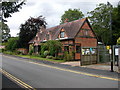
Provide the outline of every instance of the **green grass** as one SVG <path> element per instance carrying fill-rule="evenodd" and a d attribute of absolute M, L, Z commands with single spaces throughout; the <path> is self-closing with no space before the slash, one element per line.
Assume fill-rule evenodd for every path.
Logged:
<path fill-rule="evenodd" d="M 51 61 L 56 62 L 60 62 L 58 63 L 63 62 L 65 62 L 65 60 L 56 60 L 44 58 L 42 58 L 39 56 L 35 56 L 31 55 L 33 56 L 27 55 L 15 55 L 18 56 L 28 58 L 41 60 Z"/>

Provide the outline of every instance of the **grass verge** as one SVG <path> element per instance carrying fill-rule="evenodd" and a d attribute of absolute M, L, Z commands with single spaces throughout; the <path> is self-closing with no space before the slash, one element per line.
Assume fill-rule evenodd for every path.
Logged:
<path fill-rule="evenodd" d="M 55 62 L 61 63 L 66 61 L 64 60 L 56 60 L 44 58 L 42 58 L 39 56 L 35 56 L 31 55 L 33 56 L 27 55 L 16 55 L 16 56 L 28 58 L 34 59 L 43 60 Z"/>

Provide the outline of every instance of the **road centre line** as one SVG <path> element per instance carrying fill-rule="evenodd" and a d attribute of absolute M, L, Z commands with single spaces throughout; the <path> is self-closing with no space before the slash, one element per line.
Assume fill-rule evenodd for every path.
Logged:
<path fill-rule="evenodd" d="M 0 72 L 10 79 L 15 82 L 19 85 L 29 90 L 37 90 L 35 89 L 29 85 L 25 83 L 19 79 L 15 77 L 9 73 L 4 70 L 0 68 Z"/>
<path fill-rule="evenodd" d="M 100 78 L 105 79 L 117 81 L 120 81 L 120 79 L 118 78 L 114 78 L 102 76 L 93 74 L 86 73 L 84 72 L 76 71 L 68 69 L 61 68 L 54 66 L 43 64 L 32 61 L 24 61 L 25 62 L 26 62 L 34 64 L 41 66 L 47 67 L 59 70 L 63 71 L 72 72 L 73 73 L 80 74 L 88 76 Z M 24 60 L 22 60 L 12 57 L 8 56 L 4 56 L 10 58 L 17 60 L 22 61 Z"/>

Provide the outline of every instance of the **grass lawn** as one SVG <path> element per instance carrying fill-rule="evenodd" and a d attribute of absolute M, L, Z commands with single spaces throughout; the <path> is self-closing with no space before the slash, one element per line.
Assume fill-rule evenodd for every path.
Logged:
<path fill-rule="evenodd" d="M 28 58 L 41 60 L 51 61 L 56 62 L 60 62 L 58 63 L 63 62 L 65 62 L 65 60 L 56 60 L 44 58 L 42 58 L 38 56 L 35 56 L 31 55 L 33 56 L 27 55 L 15 55 L 18 56 Z"/>

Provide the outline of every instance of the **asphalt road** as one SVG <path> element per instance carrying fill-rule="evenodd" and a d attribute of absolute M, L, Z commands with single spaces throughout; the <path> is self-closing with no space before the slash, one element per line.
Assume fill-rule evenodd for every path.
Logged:
<path fill-rule="evenodd" d="M 1 76 L 0 79 L 1 83 L 0 81 L 0 89 L 22 89 L 22 87 L 21 87 L 17 84 L 8 78 L 4 75 L 3 76 L 1 72 L 0 75 Z"/>
<path fill-rule="evenodd" d="M 2 58 L 2 68 L 14 76 L 18 78 L 22 81 L 35 88 L 118 88 L 118 81 L 106 79 L 101 78 L 97 77 L 93 77 L 82 74 L 80 74 L 69 71 L 64 70 L 63 68 L 61 69 L 59 68 L 58 70 L 57 68 L 53 66 L 49 66 L 42 64 L 36 64 L 29 61 L 24 61 L 24 59 L 16 58 L 17 59 L 4 56 Z"/>

